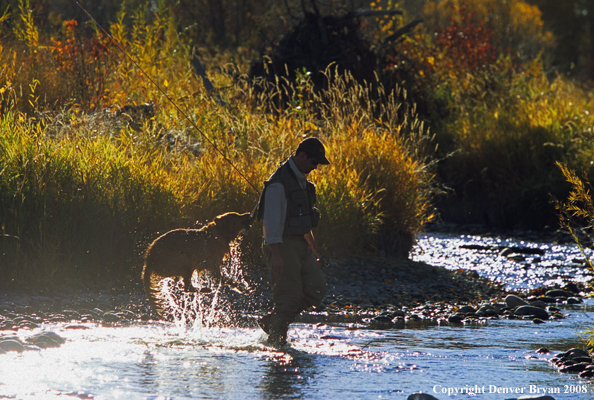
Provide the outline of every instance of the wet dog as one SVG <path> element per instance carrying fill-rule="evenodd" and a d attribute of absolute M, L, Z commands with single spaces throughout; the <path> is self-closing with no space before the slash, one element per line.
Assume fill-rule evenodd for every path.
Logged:
<path fill-rule="evenodd" d="M 237 287 L 238 283 L 227 279 L 221 275 L 221 268 L 224 257 L 230 252 L 230 244 L 240 233 L 248 230 L 250 226 L 250 213 L 241 214 L 231 212 L 217 216 L 211 223 L 199 229 L 176 229 L 168 232 L 157 238 L 146 250 L 142 278 L 152 311 L 157 315 L 162 315 L 165 307 L 160 303 L 158 295 L 160 291 L 159 282 L 165 278 L 181 277 L 184 282 L 184 288 L 186 292 L 197 291 L 191 281 L 195 270 L 208 272 L 213 277 L 232 287 Z"/>

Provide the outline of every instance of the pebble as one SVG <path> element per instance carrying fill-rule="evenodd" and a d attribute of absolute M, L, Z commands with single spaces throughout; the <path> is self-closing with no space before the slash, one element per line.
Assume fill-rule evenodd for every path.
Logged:
<path fill-rule="evenodd" d="M 351 258 L 331 261 L 324 271 L 329 288 L 328 294 L 319 308 L 299 317 L 302 322 L 345 322 L 394 327 L 412 323 L 455 324 L 475 324 L 498 318 L 517 319 L 527 317 L 538 323 L 544 323 L 550 318 L 564 318 L 559 309 L 545 305 L 557 302 L 553 288 L 526 293 L 511 293 L 473 271 L 458 270 L 453 271 L 419 262 L 378 258 Z M 135 291 L 72 289 L 60 291 L 25 292 L 8 290 L 0 293 L 0 333 L 36 331 L 58 323 L 63 329 L 86 329 L 90 324 L 110 326 L 145 322 L 153 317 L 141 285 L 136 285 Z M 249 318 L 244 315 L 262 315 L 273 306 L 269 289 L 244 295 L 223 288 L 220 295 L 229 300 L 238 314 L 237 323 L 255 327 L 255 318 Z M 34 347 L 43 348 L 61 344 L 59 340 L 46 334 L 26 342 L 7 342 L 6 348 Z M 263 268 L 250 270 L 246 279 L 252 287 L 267 288 L 268 271 Z M 578 300 L 583 287 L 576 287 L 574 291 L 565 290 Z M 1 346 L 0 351 L 7 351 Z"/>
<path fill-rule="evenodd" d="M 45 331 L 36 334 L 26 339 L 27 342 L 35 345 L 41 348 L 45 348 L 58 347 L 64 343 L 65 343 L 65 339 L 64 339 L 54 332 L 49 331 Z"/>
<path fill-rule="evenodd" d="M 546 297 L 558 298 L 559 297 L 565 298 L 574 297 L 575 293 L 568 291 L 560 289 L 555 289 L 553 290 L 547 291 L 545 294 Z"/>
<path fill-rule="evenodd" d="M 551 363 L 555 364 L 559 372 L 566 373 L 574 373 L 579 374 L 580 377 L 585 378 L 590 378 L 594 377 L 594 366 L 592 358 L 590 354 L 587 350 L 579 348 L 572 348 L 567 351 L 556 354 L 550 361 Z"/>
<path fill-rule="evenodd" d="M 25 348 L 23 344 L 17 339 L 4 339 L 4 340 L 0 338 L 0 349 L 1 349 L 6 352 L 10 351 L 14 351 L 21 352 L 25 350 Z"/>

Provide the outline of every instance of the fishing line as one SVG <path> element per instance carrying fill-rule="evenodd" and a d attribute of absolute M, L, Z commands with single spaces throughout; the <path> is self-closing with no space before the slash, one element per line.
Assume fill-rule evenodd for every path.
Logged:
<path fill-rule="evenodd" d="M 75 2 L 82 10 L 93 22 L 126 56 L 145 76 L 175 108 L 204 138 L 223 158 L 243 179 L 259 197 L 260 193 L 252 183 L 247 178 L 225 155 L 198 127 L 189 117 L 152 78 L 132 57 L 97 21 L 93 18 L 79 2 Z M 259 203 L 258 202 L 251 212 L 251 222 L 255 219 Z M 319 259 L 323 265 L 328 265 L 327 261 L 316 251 L 313 252 Z"/>
<path fill-rule="evenodd" d="M 260 193 L 256 188 L 247 178 L 229 159 L 202 131 L 176 103 L 166 93 L 152 78 L 131 56 L 99 23 L 93 18 L 79 2 L 75 2 L 82 10 L 105 35 L 109 38 L 144 75 L 158 90 L 175 108 L 203 137 L 223 158 L 243 179 L 251 188 L 259 197 Z"/>

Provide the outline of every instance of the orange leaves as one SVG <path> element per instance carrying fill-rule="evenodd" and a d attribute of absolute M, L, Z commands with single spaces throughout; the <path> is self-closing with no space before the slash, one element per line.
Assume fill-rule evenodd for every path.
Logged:
<path fill-rule="evenodd" d="M 55 66 L 56 77 L 57 81 L 64 80 L 68 83 L 64 86 L 69 88 L 71 92 L 67 94 L 67 98 L 75 98 L 79 104 L 85 108 L 94 108 L 100 104 L 96 101 L 104 98 L 105 81 L 109 71 L 108 67 L 113 61 L 113 55 L 110 51 L 108 38 L 98 31 L 84 32 L 84 26 L 80 27 L 76 20 L 64 21 L 61 32 L 50 38 L 49 52 L 48 56 L 52 58 Z"/>
<path fill-rule="evenodd" d="M 78 26 L 78 22 L 74 19 L 68 21 L 64 21 L 64 26 L 68 31 L 73 30 Z"/>

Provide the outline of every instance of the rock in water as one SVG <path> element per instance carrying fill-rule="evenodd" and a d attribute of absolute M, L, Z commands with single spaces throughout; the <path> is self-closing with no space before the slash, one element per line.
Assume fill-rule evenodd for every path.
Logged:
<path fill-rule="evenodd" d="M 28 342 L 37 346 L 43 348 L 59 347 L 61 344 L 65 343 L 65 339 L 64 339 L 55 333 L 50 331 L 42 332 L 34 335 L 27 339 L 27 343 Z"/>
<path fill-rule="evenodd" d="M 518 307 L 515 311 L 515 314 L 519 316 L 533 316 L 542 320 L 545 320 L 549 318 L 549 316 L 548 312 L 541 308 L 527 305 L 526 305 Z"/>
<path fill-rule="evenodd" d="M 505 298 L 505 302 L 508 308 L 515 308 L 519 306 L 527 305 L 528 303 L 519 297 L 514 295 L 509 295 Z"/>
<path fill-rule="evenodd" d="M 409 400 L 438 400 L 437 398 L 431 395 L 423 393 L 414 393 L 416 394 L 412 394 L 406 399 Z"/>

